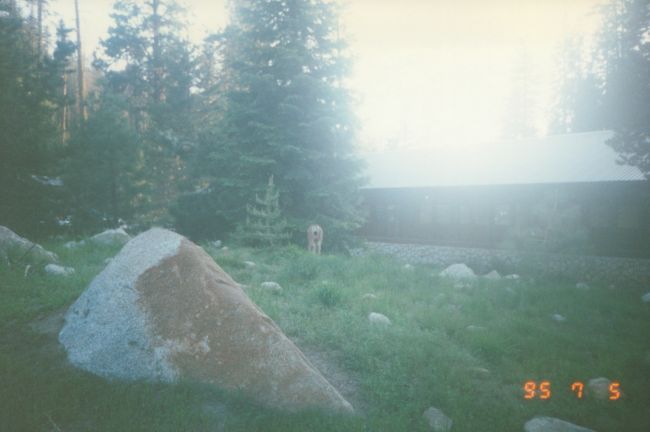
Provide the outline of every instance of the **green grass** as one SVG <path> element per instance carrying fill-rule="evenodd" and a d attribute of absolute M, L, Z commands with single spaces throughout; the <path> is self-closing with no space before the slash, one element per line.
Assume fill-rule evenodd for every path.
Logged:
<path fill-rule="evenodd" d="M 650 362 L 646 357 L 650 349 L 650 306 L 639 301 L 645 287 L 614 291 L 596 284 L 587 292 L 576 290 L 573 283 L 552 280 L 482 281 L 467 289 L 455 288 L 452 282 L 435 277 L 439 269 L 419 266 L 407 271 L 398 262 L 382 257 L 350 258 L 339 256 L 311 256 L 296 248 L 269 250 L 235 249 L 225 253 L 205 247 L 231 276 L 248 287 L 249 296 L 293 339 L 307 351 L 327 352 L 357 389 L 351 398 L 361 415 L 343 418 L 316 412 L 285 414 L 255 405 L 242 396 L 225 393 L 217 389 L 185 383 L 172 385 L 138 382 L 107 381 L 70 367 L 51 337 L 33 331 L 30 323 L 70 304 L 104 266 L 104 260 L 117 252 L 115 248 L 85 247 L 70 251 L 55 242 L 46 246 L 59 253 L 62 262 L 77 269 L 76 275 L 61 279 L 34 272 L 24 279 L 23 268 L 0 268 L 0 431 L 87 431 L 428 431 L 421 413 L 430 406 L 438 407 L 454 420 L 453 431 L 522 431 L 524 422 L 536 415 L 554 416 L 600 431 L 650 431 Z M 615 402 L 575 398 L 569 390 L 570 383 L 601 376 L 620 381 L 625 397 Z M 523 400 L 522 385 L 526 380 L 551 380 L 553 396 L 548 400 Z M 393 323 L 387 328 L 373 327 L 367 320 L 368 312 L 383 312 Z M 265 280 L 277 281 L 284 289 L 278 294 L 256 288 Z M 565 323 L 556 323 L 549 317 L 556 312 L 568 317 Z M 468 331 L 467 325 L 483 326 L 485 330 Z M 376 293 L 377 299 L 361 299 L 365 293 Z M 243 263 L 246 259 L 258 264 L 250 270 Z"/>

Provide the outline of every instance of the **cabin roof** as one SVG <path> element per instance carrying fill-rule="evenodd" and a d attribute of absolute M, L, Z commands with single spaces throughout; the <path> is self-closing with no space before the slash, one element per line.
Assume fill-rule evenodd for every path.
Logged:
<path fill-rule="evenodd" d="M 628 181 L 645 180 L 644 175 L 638 168 L 617 163 L 618 155 L 606 142 L 612 135 L 611 131 L 592 132 L 549 136 L 544 138 L 493 142 L 484 145 L 490 151 L 477 151 L 467 147 L 446 145 L 430 149 L 391 151 L 368 153 L 362 156 L 366 163 L 366 174 L 370 180 L 366 188 L 400 188 L 413 187 L 561 183 Z"/>

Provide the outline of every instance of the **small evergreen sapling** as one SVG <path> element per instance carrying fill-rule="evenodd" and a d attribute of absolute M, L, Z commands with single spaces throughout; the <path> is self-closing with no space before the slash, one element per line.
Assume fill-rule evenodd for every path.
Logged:
<path fill-rule="evenodd" d="M 287 221 L 281 217 L 281 212 L 279 204 L 279 192 L 274 186 L 273 176 L 270 176 L 264 197 L 255 196 L 255 206 L 249 204 L 245 207 L 247 215 L 245 224 L 239 225 L 234 235 L 235 239 L 247 245 L 272 247 L 285 242 L 289 239 L 290 235 L 287 231 Z"/>

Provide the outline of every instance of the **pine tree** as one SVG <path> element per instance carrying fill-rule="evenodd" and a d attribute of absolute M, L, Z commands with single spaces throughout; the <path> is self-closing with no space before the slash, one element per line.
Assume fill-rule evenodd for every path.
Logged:
<path fill-rule="evenodd" d="M 122 95 L 129 102 L 128 117 L 133 129 L 141 135 L 142 149 L 146 171 L 138 212 L 140 222 L 144 224 L 158 223 L 166 224 L 169 220 L 168 212 L 170 204 L 176 200 L 180 185 L 184 180 L 185 157 L 193 146 L 194 139 L 191 89 L 194 78 L 194 63 L 191 45 L 183 36 L 182 10 L 174 0 L 154 0 L 144 3 L 133 0 L 120 0 L 115 3 L 113 13 L 114 25 L 110 28 L 108 37 L 102 41 L 103 54 L 96 59 L 95 65 L 105 73 L 107 90 Z"/>
<path fill-rule="evenodd" d="M 584 52 L 584 39 L 574 36 L 570 36 L 565 39 L 559 52 L 558 61 L 560 80 L 556 90 L 557 94 L 549 127 L 551 133 L 574 133 L 600 130 L 606 127 L 602 114 L 600 81 L 593 70 L 593 62 L 587 59 Z"/>
<path fill-rule="evenodd" d="M 220 102 L 224 108 L 215 128 L 203 134 L 194 171 L 196 176 L 209 185 L 199 199 L 212 201 L 217 217 L 224 221 L 223 230 L 231 229 L 245 217 L 246 202 L 251 191 L 261 192 L 259 186 L 272 174 L 283 197 L 283 209 L 296 236 L 300 235 L 311 220 L 319 220 L 334 243 L 341 244 L 346 236 L 360 225 L 361 219 L 358 209 L 358 195 L 360 164 L 353 154 L 356 122 L 351 111 L 351 98 L 345 82 L 349 61 L 343 40 L 338 37 L 336 7 L 332 2 L 292 0 L 267 0 L 263 1 L 236 1 L 231 4 L 231 24 L 218 37 L 222 65 L 219 88 Z"/>
<path fill-rule="evenodd" d="M 48 54 L 43 51 L 39 54 L 34 43 L 38 38 L 35 28 L 30 27 L 14 5 L 1 2 L 0 8 L 0 105 L 3 109 L 0 118 L 0 225 L 6 225 L 20 233 L 38 236 L 49 234 L 56 229 L 57 203 L 56 189 L 43 178 L 55 174 L 57 160 L 53 144 L 57 133 L 54 116 L 57 68 Z"/>
<path fill-rule="evenodd" d="M 515 55 L 511 73 L 511 89 L 508 95 L 506 117 L 504 121 L 503 135 L 508 138 L 519 139 L 528 138 L 536 135 L 535 121 L 537 105 L 537 95 L 536 80 L 534 76 L 535 71 L 529 54 L 525 48 L 521 48 Z"/>
<path fill-rule="evenodd" d="M 274 185 L 273 176 L 270 176 L 264 196 L 264 197 L 255 196 L 255 202 L 258 206 L 252 205 L 247 205 L 246 210 L 247 215 L 245 224 L 239 225 L 235 234 L 234 238 L 244 244 L 256 246 L 265 246 L 272 247 L 285 242 L 290 238 L 287 228 L 287 223 L 285 219 L 282 219 L 279 201 L 279 194 Z"/>
<path fill-rule="evenodd" d="M 72 134 L 69 145 L 69 157 L 65 168 L 64 182 L 69 193 L 68 201 L 73 228 L 78 232 L 91 232 L 103 228 L 114 228 L 120 219 L 131 222 L 134 218 L 138 199 L 141 193 L 143 161 L 138 137 L 125 121 L 126 111 L 126 103 L 118 96 L 105 93 L 90 105 L 88 120 Z"/>
<path fill-rule="evenodd" d="M 639 167 L 646 175 L 650 176 L 650 94 L 650 41 L 648 37 L 650 30 L 650 9 L 647 0 L 613 0 L 602 9 L 604 20 L 596 56 L 599 61 L 599 72 L 602 78 L 604 89 L 602 101 L 608 127 L 614 130 L 615 134 L 609 143 L 621 155 L 621 162 Z"/>

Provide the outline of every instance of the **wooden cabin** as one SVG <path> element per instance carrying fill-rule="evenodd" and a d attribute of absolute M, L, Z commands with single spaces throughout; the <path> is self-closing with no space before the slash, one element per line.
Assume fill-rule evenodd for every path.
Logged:
<path fill-rule="evenodd" d="M 551 136 L 543 138 L 492 143 L 480 148 L 448 145 L 430 149 L 381 152 L 365 155 L 369 185 L 362 190 L 367 213 L 367 222 L 360 232 L 363 238 L 377 241 L 467 247 L 544 249 L 545 242 L 554 239 L 556 248 L 545 248 L 552 252 L 574 252 L 608 256 L 650 257 L 650 183 L 637 168 L 617 163 L 618 155 L 606 142 L 612 134 L 609 130 L 585 133 Z"/>

